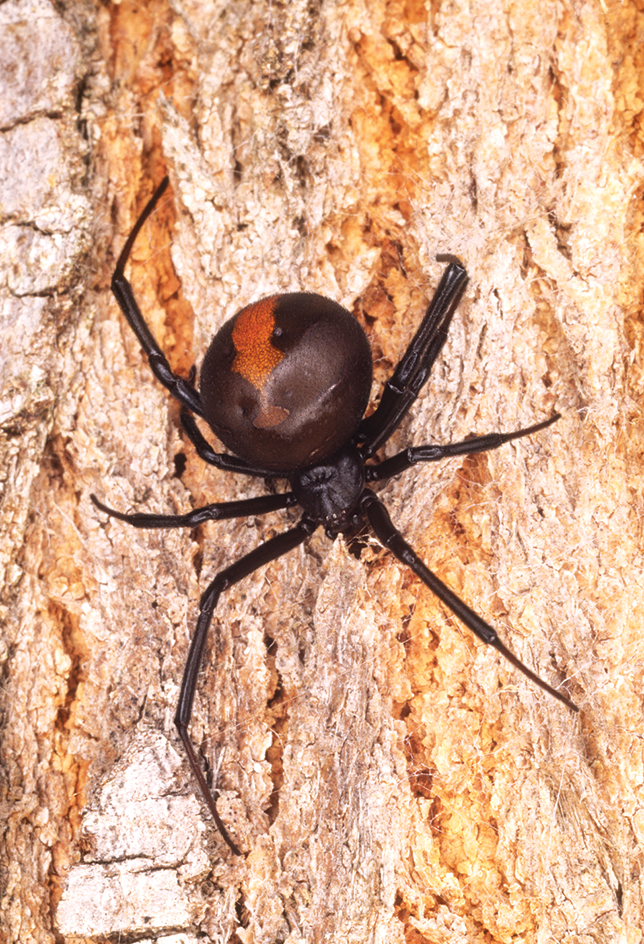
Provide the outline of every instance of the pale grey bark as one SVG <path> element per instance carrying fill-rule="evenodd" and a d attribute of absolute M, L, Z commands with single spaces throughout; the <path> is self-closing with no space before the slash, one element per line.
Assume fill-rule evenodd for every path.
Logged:
<path fill-rule="evenodd" d="M 178 2 L 67 8 L 13 0 L 0 6 L 2 60 L 17 65 L 0 76 L 0 154 L 3 473 L 4 654 L 3 921 L 8 942 L 95 940 L 129 935 L 176 944 L 205 936 L 215 942 L 633 942 L 640 938 L 642 897 L 637 858 L 642 835 L 641 500 L 641 103 L 637 40 L 644 24 L 634 6 L 512 2 L 435 4 Z M 118 508 L 171 512 L 262 492 L 263 485 L 206 469 L 178 430 L 178 411 L 156 382 L 108 290 L 109 274 L 136 213 L 166 171 L 173 187 L 134 249 L 131 280 L 150 325 L 178 370 L 199 362 L 215 329 L 240 306 L 270 292 L 307 289 L 327 294 L 356 312 L 368 329 L 376 363 L 375 395 L 411 336 L 442 270 L 434 255 L 447 251 L 464 258 L 472 279 L 427 391 L 388 449 L 527 425 L 559 409 L 563 419 L 548 431 L 484 456 L 409 472 L 381 490 L 394 520 L 434 570 L 499 630 L 519 657 L 581 705 L 575 719 L 472 638 L 389 556 L 370 545 L 359 561 L 322 535 L 242 583 L 222 599 L 195 708 L 193 738 L 220 773 L 221 813 L 248 856 L 231 857 L 194 792 L 171 722 L 200 592 L 218 569 L 295 521 L 293 514 L 211 525 L 198 534 L 137 532 L 96 512 L 90 492 Z"/>

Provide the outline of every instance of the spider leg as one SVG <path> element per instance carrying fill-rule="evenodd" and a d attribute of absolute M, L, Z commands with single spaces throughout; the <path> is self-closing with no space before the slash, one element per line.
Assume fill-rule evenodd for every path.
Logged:
<path fill-rule="evenodd" d="M 168 186 L 169 178 L 165 177 L 157 188 L 135 224 L 120 255 L 112 277 L 111 288 L 122 311 L 145 353 L 152 371 L 155 376 L 181 404 L 199 415 L 203 415 L 203 409 L 199 393 L 192 384 L 174 373 L 147 325 L 134 296 L 131 285 L 124 275 L 124 269 L 137 236 Z"/>
<path fill-rule="evenodd" d="M 431 571 L 418 556 L 394 526 L 384 505 L 369 488 L 364 490 L 361 505 L 378 540 L 404 564 L 408 566 L 461 621 L 485 643 L 492 646 L 534 683 L 575 712 L 580 709 L 564 695 L 550 686 L 519 660 L 500 640 L 495 630 L 468 606 Z"/>
<path fill-rule="evenodd" d="M 379 405 L 373 414 L 363 420 L 358 428 L 356 442 L 365 444 L 362 453 L 365 458 L 372 456 L 397 428 L 418 395 L 443 347 L 455 309 L 465 288 L 468 278 L 466 270 L 460 262 L 451 256 L 437 256 L 438 261 L 450 261 L 431 300 L 423 320 L 383 391 Z"/>
<path fill-rule="evenodd" d="M 274 478 L 282 477 L 274 470 L 263 469 L 253 466 L 236 456 L 215 452 L 203 435 L 188 410 L 184 408 L 181 412 L 180 417 L 182 426 L 186 434 L 193 444 L 200 458 L 204 461 L 222 470 L 265 478 L 269 477 Z"/>
<path fill-rule="evenodd" d="M 90 497 L 95 506 L 108 515 L 140 529 L 187 528 L 194 528 L 208 521 L 231 519 L 264 514 L 291 506 L 297 503 L 295 496 L 289 492 L 275 495 L 265 495 L 237 501 L 210 504 L 182 515 L 169 515 L 138 513 L 126 513 L 120 512 L 105 505 L 92 493 Z"/>
<path fill-rule="evenodd" d="M 214 610 L 222 592 L 263 566 L 287 553 L 303 542 L 317 527 L 316 523 L 303 517 L 295 527 L 265 542 L 216 575 L 201 597 L 199 617 L 191 643 L 182 681 L 179 699 L 174 721 L 186 752 L 190 766 L 221 835 L 234 854 L 241 855 L 240 850 L 228 834 L 216 808 L 216 803 L 219 793 L 215 787 L 211 793 L 208 786 L 188 731 L 191 718 L 198 676 L 203 659 L 206 641 Z"/>
<path fill-rule="evenodd" d="M 376 465 L 366 467 L 366 480 L 370 482 L 383 480 L 399 474 L 419 462 L 428 462 L 437 461 L 449 457 L 472 454 L 493 450 L 510 441 L 530 435 L 550 426 L 560 418 L 560 414 L 556 413 L 548 419 L 526 428 L 509 433 L 493 433 L 446 445 L 429 445 L 407 448 L 394 456 Z"/>
<path fill-rule="evenodd" d="M 197 370 L 193 367 L 187 380 L 175 374 L 148 327 L 134 296 L 131 285 L 123 273 L 136 238 L 168 186 L 169 178 L 165 177 L 157 188 L 136 222 L 119 257 L 111 282 L 112 290 L 121 309 L 147 357 L 149 365 L 154 375 L 183 407 L 181 418 L 184 429 L 202 458 L 221 470 L 266 477 L 267 471 L 255 468 L 237 457 L 215 452 L 202 435 L 187 410 L 203 417 L 203 407 L 200 395 L 194 385 Z"/>

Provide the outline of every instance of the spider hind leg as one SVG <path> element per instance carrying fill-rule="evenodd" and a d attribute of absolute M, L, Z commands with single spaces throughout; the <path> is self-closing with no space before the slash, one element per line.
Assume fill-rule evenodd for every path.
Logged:
<path fill-rule="evenodd" d="M 455 257 L 440 256 L 439 260 L 450 262 L 436 289 L 421 323 L 389 381 L 385 385 L 379 405 L 373 414 L 362 420 L 357 433 L 357 442 L 363 444 L 362 451 L 364 458 L 372 457 L 398 427 L 416 399 L 444 345 L 454 312 L 466 286 L 468 278 L 465 268 Z"/>
<path fill-rule="evenodd" d="M 317 527 L 316 523 L 303 517 L 295 527 L 270 539 L 218 573 L 201 596 L 199 617 L 191 642 L 185 667 L 174 721 L 183 744 L 191 769 L 206 803 L 224 840 L 233 853 L 240 855 L 241 851 L 229 835 L 217 811 L 216 803 L 219 793 L 216 786 L 211 790 L 208 785 L 190 736 L 189 730 L 198 677 L 203 661 L 208 634 L 214 612 L 221 593 L 265 565 L 291 551 L 305 540 Z"/>

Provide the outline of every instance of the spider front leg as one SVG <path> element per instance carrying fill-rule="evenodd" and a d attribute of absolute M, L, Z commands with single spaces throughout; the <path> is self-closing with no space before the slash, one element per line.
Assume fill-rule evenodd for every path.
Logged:
<path fill-rule="evenodd" d="M 216 802 L 220 792 L 215 787 L 210 791 L 189 734 L 189 728 L 199 672 L 202 664 L 206 641 L 214 610 L 222 592 L 263 566 L 289 552 L 303 542 L 318 527 L 314 522 L 303 517 L 298 525 L 264 543 L 219 573 L 201 596 L 199 617 L 191 643 L 182 681 L 179 699 L 174 721 L 184 746 L 191 769 L 210 811 L 223 838 L 233 853 L 240 856 L 241 852 L 229 835 L 217 811 Z"/>
<path fill-rule="evenodd" d="M 550 686 L 525 665 L 501 642 L 496 631 L 468 606 L 428 568 L 394 526 L 384 505 L 370 489 L 365 489 L 361 501 L 361 505 L 378 540 L 404 564 L 408 566 L 461 621 L 485 643 L 492 646 L 534 683 L 572 710 L 578 712 L 578 707 L 564 695 Z"/>
<path fill-rule="evenodd" d="M 205 644 L 214 609 L 221 593 L 256 570 L 298 546 L 317 526 L 304 517 L 296 527 L 267 541 L 218 574 L 201 597 L 200 612 L 183 676 L 175 723 L 182 741 L 193 773 L 222 837 L 233 852 L 239 855 L 240 851 L 228 834 L 216 809 L 217 791 L 210 792 L 188 732 L 199 671 L 202 663 Z M 271 512 L 296 504 L 293 494 L 289 492 L 279 495 L 266 495 L 234 502 L 214 503 L 182 515 L 166 515 L 119 512 L 103 504 L 92 494 L 91 501 L 103 512 L 134 527 L 143 529 L 195 527 L 207 521 L 244 517 Z"/>

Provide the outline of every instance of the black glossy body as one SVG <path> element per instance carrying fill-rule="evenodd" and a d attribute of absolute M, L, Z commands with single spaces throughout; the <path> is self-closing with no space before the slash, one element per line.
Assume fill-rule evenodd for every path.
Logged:
<path fill-rule="evenodd" d="M 238 456 L 254 464 L 285 474 L 329 457 L 353 436 L 368 404 L 372 379 L 372 361 L 369 345 L 361 326 L 347 310 L 330 299 L 311 293 L 294 293 L 268 297 L 241 310 L 223 325 L 210 344 L 200 372 L 200 391 L 205 418 L 219 439 Z"/>
<path fill-rule="evenodd" d="M 294 496 L 302 507 L 306 515 L 324 527 L 328 537 L 333 538 L 342 533 L 352 535 L 360 525 L 359 505 L 366 481 L 366 468 L 359 450 L 355 445 L 350 444 L 337 452 L 327 460 L 291 474 L 289 479 Z"/>
<path fill-rule="evenodd" d="M 342 532 L 351 537 L 367 526 L 402 563 L 410 568 L 479 639 L 495 648 L 532 681 L 572 710 L 578 710 L 571 700 L 538 677 L 505 646 L 494 629 L 459 598 L 421 560 L 392 523 L 386 508 L 368 485 L 401 473 L 416 463 L 486 451 L 550 426 L 559 415 L 512 433 L 491 433 L 454 444 L 410 447 L 382 462 L 369 461 L 397 428 L 418 395 L 446 339 L 453 313 L 468 280 L 461 261 L 447 255 L 438 259 L 449 263 L 424 317 L 394 373 L 385 386 L 377 410 L 363 419 L 371 381 L 371 361 L 365 335 L 347 311 L 322 296 L 301 294 L 271 297 L 246 308 L 228 322 L 214 338 L 202 367 L 201 389 L 198 393 L 192 382 L 174 374 L 147 326 L 123 271 L 135 238 L 167 186 L 167 177 L 148 203 L 127 240 L 113 276 L 112 289 L 123 312 L 144 350 L 154 374 L 182 405 L 182 426 L 202 459 L 220 469 L 265 478 L 281 473 L 290 485 L 290 491 L 234 502 L 212 504 L 180 516 L 117 512 L 92 497 L 95 505 L 111 516 L 139 528 L 194 527 L 205 521 L 262 514 L 299 504 L 304 512 L 298 524 L 264 543 L 216 575 L 201 597 L 199 614 L 185 668 L 175 722 L 199 788 L 227 845 L 236 855 L 241 852 L 218 815 L 216 785 L 208 786 L 189 733 L 193 701 L 213 613 L 221 593 L 260 567 L 290 551 L 321 525 L 331 539 Z M 192 414 L 205 418 L 236 455 L 216 453 L 199 428 Z"/>

